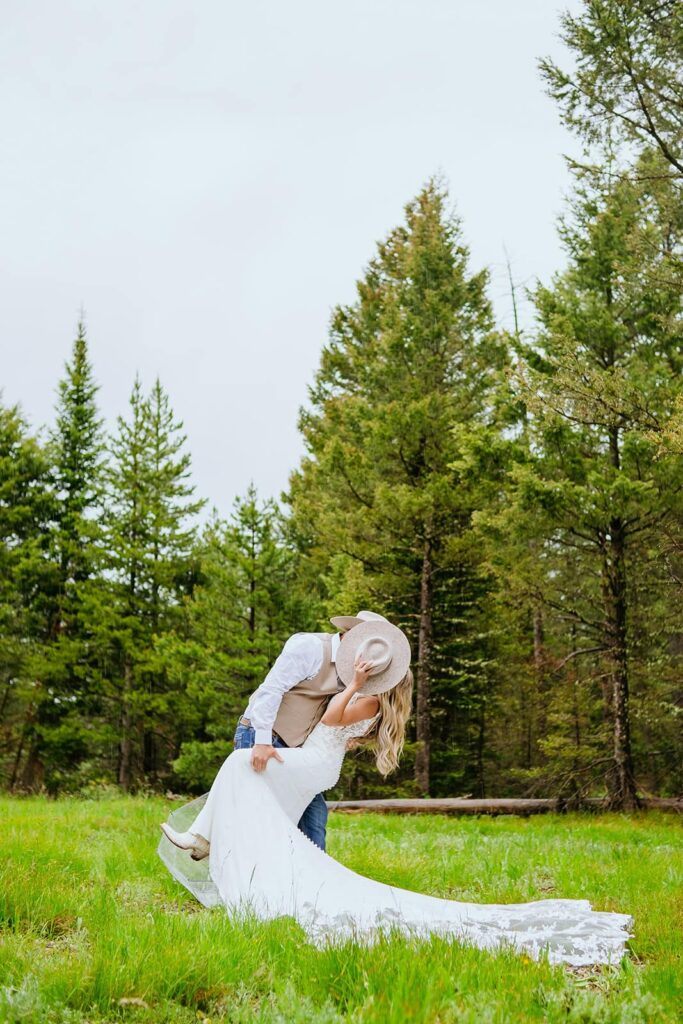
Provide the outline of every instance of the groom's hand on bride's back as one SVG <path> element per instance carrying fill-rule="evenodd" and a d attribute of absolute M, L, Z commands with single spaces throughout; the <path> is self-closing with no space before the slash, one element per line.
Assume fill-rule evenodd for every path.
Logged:
<path fill-rule="evenodd" d="M 260 772 L 265 769 L 270 758 L 274 757 L 279 761 L 283 763 L 284 759 L 274 746 L 263 744 L 255 744 L 252 748 L 250 762 L 255 771 Z"/>

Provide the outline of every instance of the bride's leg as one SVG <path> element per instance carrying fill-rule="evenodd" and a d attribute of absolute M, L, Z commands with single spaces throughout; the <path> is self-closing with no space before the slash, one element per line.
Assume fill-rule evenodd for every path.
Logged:
<path fill-rule="evenodd" d="M 189 833 L 200 836 L 210 842 L 215 811 L 220 802 L 221 791 L 227 779 L 227 774 L 230 769 L 229 763 L 233 753 L 224 762 L 214 780 L 204 805 L 197 816 L 187 829 Z"/>
<path fill-rule="evenodd" d="M 199 836 L 210 842 L 211 838 L 211 831 L 216 797 L 215 792 L 217 778 L 213 784 L 207 796 L 206 802 L 193 822 L 188 827 L 187 831 L 194 836 Z"/>
<path fill-rule="evenodd" d="M 219 779 L 226 763 L 227 759 L 217 775 L 207 796 L 207 800 L 199 813 L 187 831 L 194 835 L 198 835 L 210 842 Z M 254 729 L 238 723 L 233 740 L 234 750 L 250 748 L 253 744 L 254 738 Z"/>

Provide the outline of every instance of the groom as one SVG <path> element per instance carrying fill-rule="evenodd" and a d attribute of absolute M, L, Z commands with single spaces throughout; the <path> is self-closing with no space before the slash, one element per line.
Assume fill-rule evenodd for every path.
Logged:
<path fill-rule="evenodd" d="M 277 748 L 301 746 L 321 717 L 330 698 L 345 688 L 336 671 L 336 657 L 339 646 L 355 625 L 372 620 L 388 621 L 379 614 L 363 610 L 355 616 L 335 616 L 329 620 L 339 631 L 333 634 L 325 632 L 299 632 L 290 636 L 265 679 L 251 696 L 244 716 L 239 719 L 234 738 L 234 749 L 252 748 L 251 765 L 256 772 L 264 771 L 271 758 L 282 760 Z M 328 812 L 324 797 L 319 792 L 306 808 L 298 824 L 299 829 L 315 844 L 324 850 Z"/>

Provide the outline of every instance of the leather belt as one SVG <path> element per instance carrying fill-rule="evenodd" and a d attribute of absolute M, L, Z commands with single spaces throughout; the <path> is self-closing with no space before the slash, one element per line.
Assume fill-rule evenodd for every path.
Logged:
<path fill-rule="evenodd" d="M 247 727 L 251 727 L 251 723 L 249 719 L 243 716 L 239 718 L 239 724 Z M 273 738 L 279 739 L 280 741 L 284 743 L 284 741 L 273 729 L 272 734 Z"/>

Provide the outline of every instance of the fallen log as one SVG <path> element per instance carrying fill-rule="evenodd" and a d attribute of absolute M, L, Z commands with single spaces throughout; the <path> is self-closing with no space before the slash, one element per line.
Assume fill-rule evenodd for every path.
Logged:
<path fill-rule="evenodd" d="M 557 813 L 566 810 L 565 802 L 555 798 L 519 798 L 476 799 L 462 798 L 408 799 L 407 798 L 346 801 L 327 801 L 328 810 L 346 813 L 418 813 L 461 815 L 474 814 L 497 815 L 503 814 L 525 816 L 542 813 Z M 654 809 L 669 810 L 683 813 L 683 798 L 641 797 L 643 809 Z M 583 801 L 581 807 L 586 809 L 597 810 L 604 808 L 604 800 L 597 798 L 590 798 Z"/>

